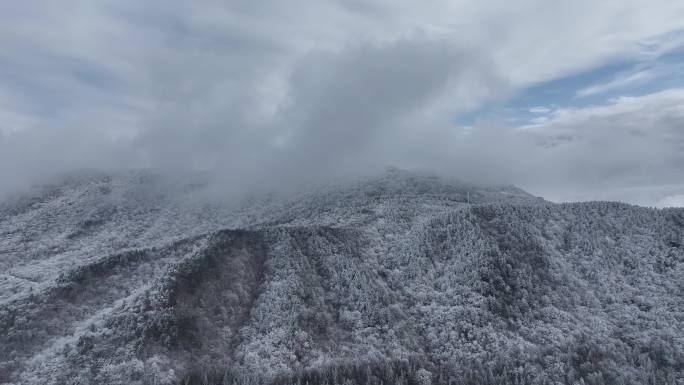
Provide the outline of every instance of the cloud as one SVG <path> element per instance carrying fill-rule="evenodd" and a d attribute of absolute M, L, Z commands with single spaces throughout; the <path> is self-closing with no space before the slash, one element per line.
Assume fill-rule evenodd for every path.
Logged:
<path fill-rule="evenodd" d="M 656 58 L 647 63 L 641 62 L 636 64 L 633 69 L 615 74 L 611 80 L 591 85 L 581 89 L 576 92 L 576 97 L 586 97 L 601 94 L 617 93 L 627 91 L 643 93 L 642 89 L 658 81 L 676 86 L 679 78 L 679 74 L 684 70 L 684 66 L 680 61 L 674 59 L 667 57 Z M 675 53 L 673 56 L 678 57 Z"/>
<path fill-rule="evenodd" d="M 548 107 L 541 106 L 537 106 L 529 109 L 529 112 L 535 114 L 546 114 L 551 111 Z"/>
<path fill-rule="evenodd" d="M 545 183 L 527 182 L 533 184 L 546 184 L 546 188 L 539 185 L 538 190 L 546 190 L 557 199 L 563 200 L 577 198 L 583 191 L 586 198 L 591 195 L 604 199 L 610 198 L 610 193 L 619 191 L 620 199 L 646 204 L 655 203 L 659 185 L 670 188 L 673 182 L 679 183 L 677 192 L 684 189 L 680 175 L 684 167 L 684 132 L 681 128 L 684 121 L 684 89 L 670 89 L 637 97 L 619 97 L 606 104 L 579 108 L 559 108 L 550 112 L 548 120 L 529 124 L 518 128 L 522 135 L 534 138 L 545 150 L 529 153 L 528 158 L 538 157 L 536 163 L 546 165 L 546 174 L 541 170 L 534 171 L 530 176 L 539 176 Z M 641 192 L 630 198 L 624 191 L 642 188 L 649 185 L 651 189 L 648 200 Z"/>
<path fill-rule="evenodd" d="M 656 203 L 656 207 L 662 208 L 673 207 L 684 207 L 684 195 L 671 195 L 673 196 L 668 196 L 661 199 Z"/>
<path fill-rule="evenodd" d="M 684 28 L 684 5 L 666 0 L 644 3 L 637 0 L 560 2 L 551 6 L 540 0 L 480 3 L 440 0 L 428 6 L 410 1 L 306 0 L 295 5 L 281 0 L 188 3 L 176 0 L 143 2 L 124 0 L 51 2 L 42 0 L 30 2 L 4 2 L 0 7 L 0 190 L 14 189 L 56 173 L 82 167 L 114 168 L 151 167 L 174 170 L 207 169 L 226 184 L 246 189 L 270 183 L 271 187 L 341 173 L 354 173 L 391 165 L 437 169 L 474 178 L 527 182 L 531 178 L 523 169 L 538 170 L 547 153 L 556 152 L 563 162 L 550 162 L 564 173 L 578 163 L 566 147 L 578 146 L 574 151 L 589 151 L 578 144 L 600 141 L 566 119 L 581 119 L 583 111 L 553 110 L 548 121 L 538 120 L 539 130 L 524 132 L 493 121 L 463 131 L 453 123 L 458 116 L 489 103 L 510 99 L 523 88 L 623 58 L 658 54 L 677 48 L 678 30 Z M 671 127 L 679 118 L 673 105 L 658 105 L 640 122 Z M 625 118 L 622 131 L 612 131 L 619 143 L 629 143 L 637 131 L 649 131 Z M 650 145 L 668 148 L 673 144 L 650 138 Z M 587 124 L 606 124 L 594 113 Z M 667 108 L 658 121 L 656 108 Z M 549 185 L 559 183 L 548 171 Z M 611 108 L 630 104 L 624 99 Z"/>
<path fill-rule="evenodd" d="M 584 97 L 614 90 L 634 85 L 643 84 L 648 81 L 653 79 L 657 76 L 652 72 L 654 71 L 645 70 L 628 74 L 617 78 L 608 82 L 594 85 L 582 89 L 577 92 L 577 96 Z"/>

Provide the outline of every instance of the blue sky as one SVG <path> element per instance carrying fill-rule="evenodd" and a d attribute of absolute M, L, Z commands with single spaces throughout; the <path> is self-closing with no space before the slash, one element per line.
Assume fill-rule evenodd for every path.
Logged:
<path fill-rule="evenodd" d="M 554 109 L 566 107 L 580 108 L 595 105 L 607 104 L 612 100 L 621 96 L 641 96 L 672 88 L 684 88 L 684 47 L 676 47 L 670 51 L 642 58 L 633 58 L 619 59 L 555 79 L 544 81 L 518 91 L 511 97 L 504 100 L 487 103 L 475 110 L 456 117 L 456 124 L 470 126 L 481 120 L 502 119 L 517 125 L 523 125 L 546 115 Z"/>
<path fill-rule="evenodd" d="M 209 170 L 222 182 L 237 180 L 242 186 L 276 189 L 282 184 L 306 182 L 341 174 L 359 174 L 391 166 L 425 169 L 483 183 L 512 183 L 555 201 L 606 199 L 649 205 L 673 204 L 684 196 L 684 109 L 684 2 L 665 0 L 484 1 L 438 0 L 428 4 L 406 0 L 303 0 L 295 6 L 285 0 L 184 2 L 179 0 L 36 1 L 0 3 L 0 188 L 0 194 L 19 189 L 53 175 L 84 167 L 111 169 L 142 167 L 170 170 Z"/>

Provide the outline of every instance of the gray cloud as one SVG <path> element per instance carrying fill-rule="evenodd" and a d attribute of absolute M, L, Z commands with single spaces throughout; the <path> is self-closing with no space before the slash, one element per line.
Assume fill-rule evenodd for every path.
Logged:
<path fill-rule="evenodd" d="M 672 48 L 672 31 L 682 27 L 684 7 L 665 0 L 645 6 L 640 1 L 565 2 L 557 7 L 539 7 L 538 0 L 515 4 L 496 1 L 487 6 L 441 0 L 429 7 L 406 1 L 304 1 L 295 6 L 289 2 L 270 0 L 190 3 L 177 1 L 135 1 L 75 2 L 70 6 L 47 1 L 0 4 L 0 194 L 72 168 L 154 167 L 173 172 L 196 169 L 209 170 L 226 189 L 238 191 L 303 183 L 317 178 L 376 170 L 388 165 L 425 168 L 479 181 L 516 183 L 545 192 L 556 199 L 582 198 L 581 187 L 575 195 L 556 193 L 566 186 L 591 185 L 603 180 L 622 187 L 648 174 L 664 183 L 681 163 L 681 117 L 671 100 L 638 99 L 648 114 L 638 108 L 625 111 L 626 100 L 608 105 L 605 115 L 600 109 L 554 110 L 547 123 L 521 129 L 501 122 L 483 122 L 465 130 L 454 123 L 459 115 L 490 102 L 510 98 L 521 88 L 605 63 L 612 58 L 648 54 Z"/>

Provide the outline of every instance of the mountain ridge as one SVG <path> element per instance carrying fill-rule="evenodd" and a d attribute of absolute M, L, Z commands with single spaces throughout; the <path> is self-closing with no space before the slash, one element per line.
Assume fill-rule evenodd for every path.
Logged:
<path fill-rule="evenodd" d="M 27 210 L 2 209 L 3 271 L 18 275 L 34 267 L 33 283 L 4 281 L 3 287 L 16 293 L 0 298 L 1 347 L 0 380 L 6 383 L 175 383 L 195 373 L 258 373 L 262 381 L 351 362 L 421 362 L 415 369 L 457 380 L 491 377 L 474 383 L 507 383 L 514 370 L 523 383 L 559 382 L 564 383 L 679 383 L 684 369 L 684 286 L 679 278 L 684 271 L 684 209 L 659 210 L 608 202 L 553 204 L 511 188 L 478 191 L 425 176 L 397 172 L 343 187 L 335 186 L 288 201 L 226 210 L 210 205 L 194 212 L 174 201 L 168 208 L 156 194 L 136 194 L 112 188 L 108 194 L 120 194 L 122 206 L 102 204 L 103 184 L 97 183 L 46 200 Z M 32 223 L 58 224 L 41 228 L 51 240 L 42 239 Z M 129 244 L 121 248 L 121 239 L 133 235 Z M 467 204 L 467 191 L 475 203 Z M 25 265 L 9 268 L 11 262 Z"/>

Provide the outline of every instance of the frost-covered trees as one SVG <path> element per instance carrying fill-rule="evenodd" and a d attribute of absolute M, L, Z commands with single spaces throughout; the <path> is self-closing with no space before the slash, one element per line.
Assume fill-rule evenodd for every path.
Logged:
<path fill-rule="evenodd" d="M 15 384 L 91 383 L 104 384 L 383 384 L 681 384 L 684 380 L 684 211 L 651 209 L 606 202 L 557 205 L 541 201 L 513 188 L 478 189 L 397 172 L 377 179 L 327 187 L 280 202 L 270 201 L 212 212 L 207 205 L 182 203 L 141 187 L 155 182 L 133 178 L 83 179 L 36 198 L 2 207 L 0 246 L 15 263 L 0 283 L 7 291 L 0 293 L 0 382 Z"/>

